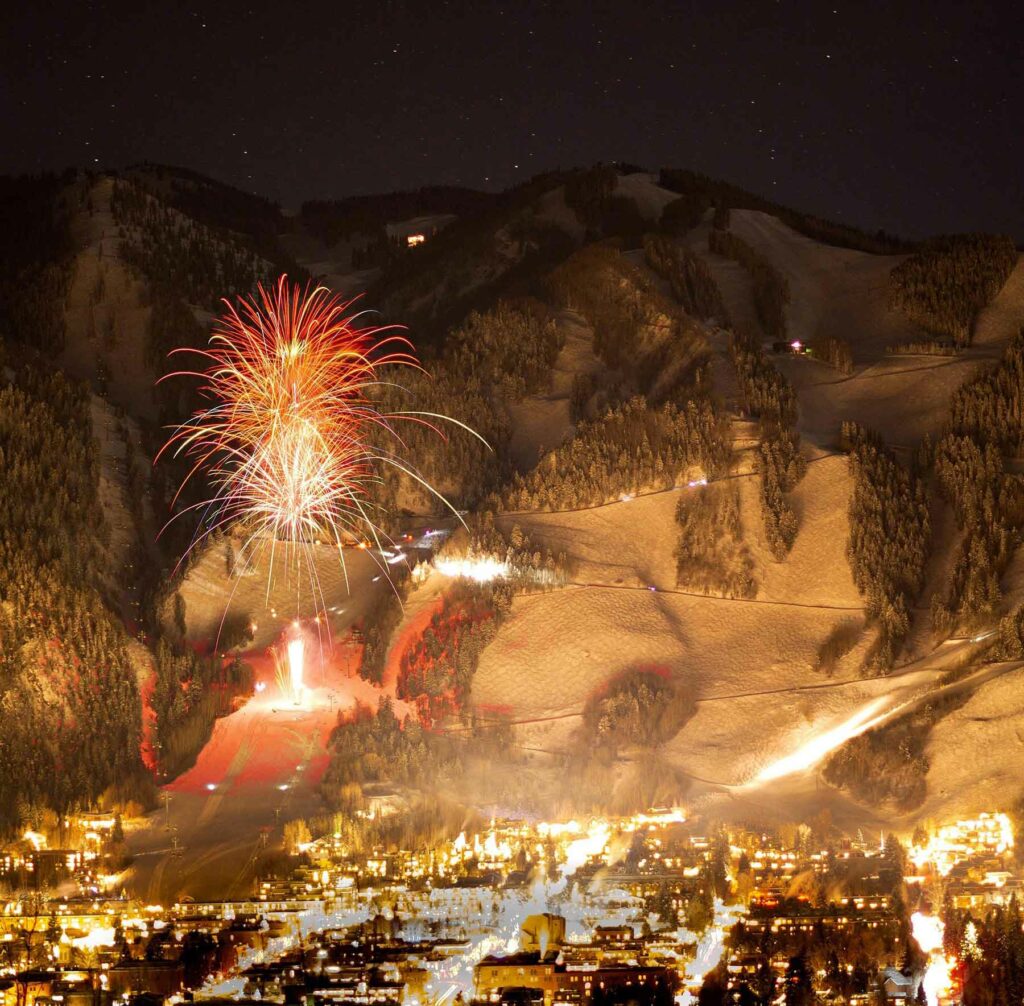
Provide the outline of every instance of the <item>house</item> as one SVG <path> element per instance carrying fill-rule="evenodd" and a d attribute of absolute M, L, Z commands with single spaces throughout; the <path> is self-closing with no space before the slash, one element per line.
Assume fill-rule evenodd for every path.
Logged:
<path fill-rule="evenodd" d="M 916 990 L 915 982 L 913 978 L 905 975 L 896 968 L 887 968 L 882 972 L 881 987 L 885 994 L 887 1002 L 893 1006 L 910 1006 L 914 1001 Z"/>
<path fill-rule="evenodd" d="M 109 989 L 115 996 L 128 997 L 136 993 L 149 992 L 167 996 L 180 992 L 185 980 L 185 969 L 181 961 L 152 959 L 146 960 L 137 960 L 123 957 L 107 971 Z"/>
<path fill-rule="evenodd" d="M 541 992 L 545 1006 L 550 1006 L 559 987 L 558 974 L 563 968 L 557 950 L 551 949 L 542 955 L 539 951 L 521 952 L 502 957 L 490 956 L 483 958 L 475 969 L 476 998 L 490 1002 L 500 1002 L 507 989 L 535 989 Z"/>
<path fill-rule="evenodd" d="M 43 970 L 30 970 L 18 974 L 15 978 L 15 1000 L 16 1006 L 32 1006 L 37 999 L 50 998 L 54 983 L 60 980 L 59 972 Z"/>
<path fill-rule="evenodd" d="M 14 991 L 13 1001 L 16 1006 L 32 1006 L 38 1001 L 66 1003 L 70 1006 L 87 1006 L 95 1001 L 99 985 L 96 973 L 90 970 L 53 968 L 55 969 L 36 969 L 20 972 L 13 979 Z M 4 994 L 4 1001 L 11 997 L 9 991 Z"/>

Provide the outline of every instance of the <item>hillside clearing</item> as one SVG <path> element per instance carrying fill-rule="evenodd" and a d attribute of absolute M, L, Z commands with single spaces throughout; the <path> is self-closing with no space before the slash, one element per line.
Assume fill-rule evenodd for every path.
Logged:
<path fill-rule="evenodd" d="M 593 352 L 593 332 L 577 313 L 565 310 L 559 314 L 558 323 L 564 333 L 565 341 L 553 367 L 550 390 L 544 394 L 531 395 L 507 406 L 512 431 L 509 450 L 517 469 L 523 473 L 534 467 L 543 452 L 557 447 L 572 436 L 575 428 L 571 414 L 571 397 L 574 379 L 579 375 L 596 373 L 603 367 Z"/>

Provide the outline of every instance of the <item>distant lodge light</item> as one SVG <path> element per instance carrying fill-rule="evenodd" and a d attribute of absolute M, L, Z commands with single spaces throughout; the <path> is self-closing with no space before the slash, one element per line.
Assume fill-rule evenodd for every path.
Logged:
<path fill-rule="evenodd" d="M 401 248 L 410 249 L 418 247 L 432 239 L 442 230 L 456 220 L 455 214 L 429 214 L 414 217 L 400 221 L 393 221 L 385 225 L 385 231 L 389 241 Z"/>
<path fill-rule="evenodd" d="M 809 346 L 797 339 L 790 341 L 775 341 L 771 343 L 771 352 L 775 354 L 806 355 L 813 355 Z"/>

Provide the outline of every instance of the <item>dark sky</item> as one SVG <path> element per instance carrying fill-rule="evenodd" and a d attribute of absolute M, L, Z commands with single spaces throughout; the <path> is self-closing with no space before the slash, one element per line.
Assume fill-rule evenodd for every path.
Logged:
<path fill-rule="evenodd" d="M 982 229 L 1007 231 L 1024 241 L 1022 17 L 1020 4 L 898 3 L 575 2 L 349 3 L 94 3 L 49 4 L 41 0 L 7 11 L 0 44 L 0 107 L 4 129 L 0 174 L 74 165 L 116 166 L 144 159 L 183 165 L 294 205 L 304 200 L 441 183 L 500 189 L 544 169 L 623 159 L 650 166 L 688 166 L 735 182 L 784 203 L 863 226 L 916 235 L 939 231 Z"/>

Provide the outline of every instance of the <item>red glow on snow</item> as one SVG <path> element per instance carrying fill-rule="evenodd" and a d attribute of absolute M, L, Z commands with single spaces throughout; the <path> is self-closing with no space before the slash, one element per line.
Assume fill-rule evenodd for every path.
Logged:
<path fill-rule="evenodd" d="M 297 704 L 287 681 L 280 681 L 271 651 L 246 654 L 244 658 L 254 669 L 254 692 L 241 708 L 215 721 L 212 736 L 201 752 L 194 766 L 165 787 L 171 791 L 225 796 L 238 787 L 316 786 L 329 762 L 328 740 L 339 719 L 360 704 L 375 710 L 384 694 L 394 698 L 394 679 L 380 687 L 364 680 L 356 674 L 362 658 L 362 646 L 347 642 L 312 639 L 306 646 L 306 677 L 301 704 Z M 413 706 L 396 699 L 395 712 L 400 717 L 416 714 Z"/>

